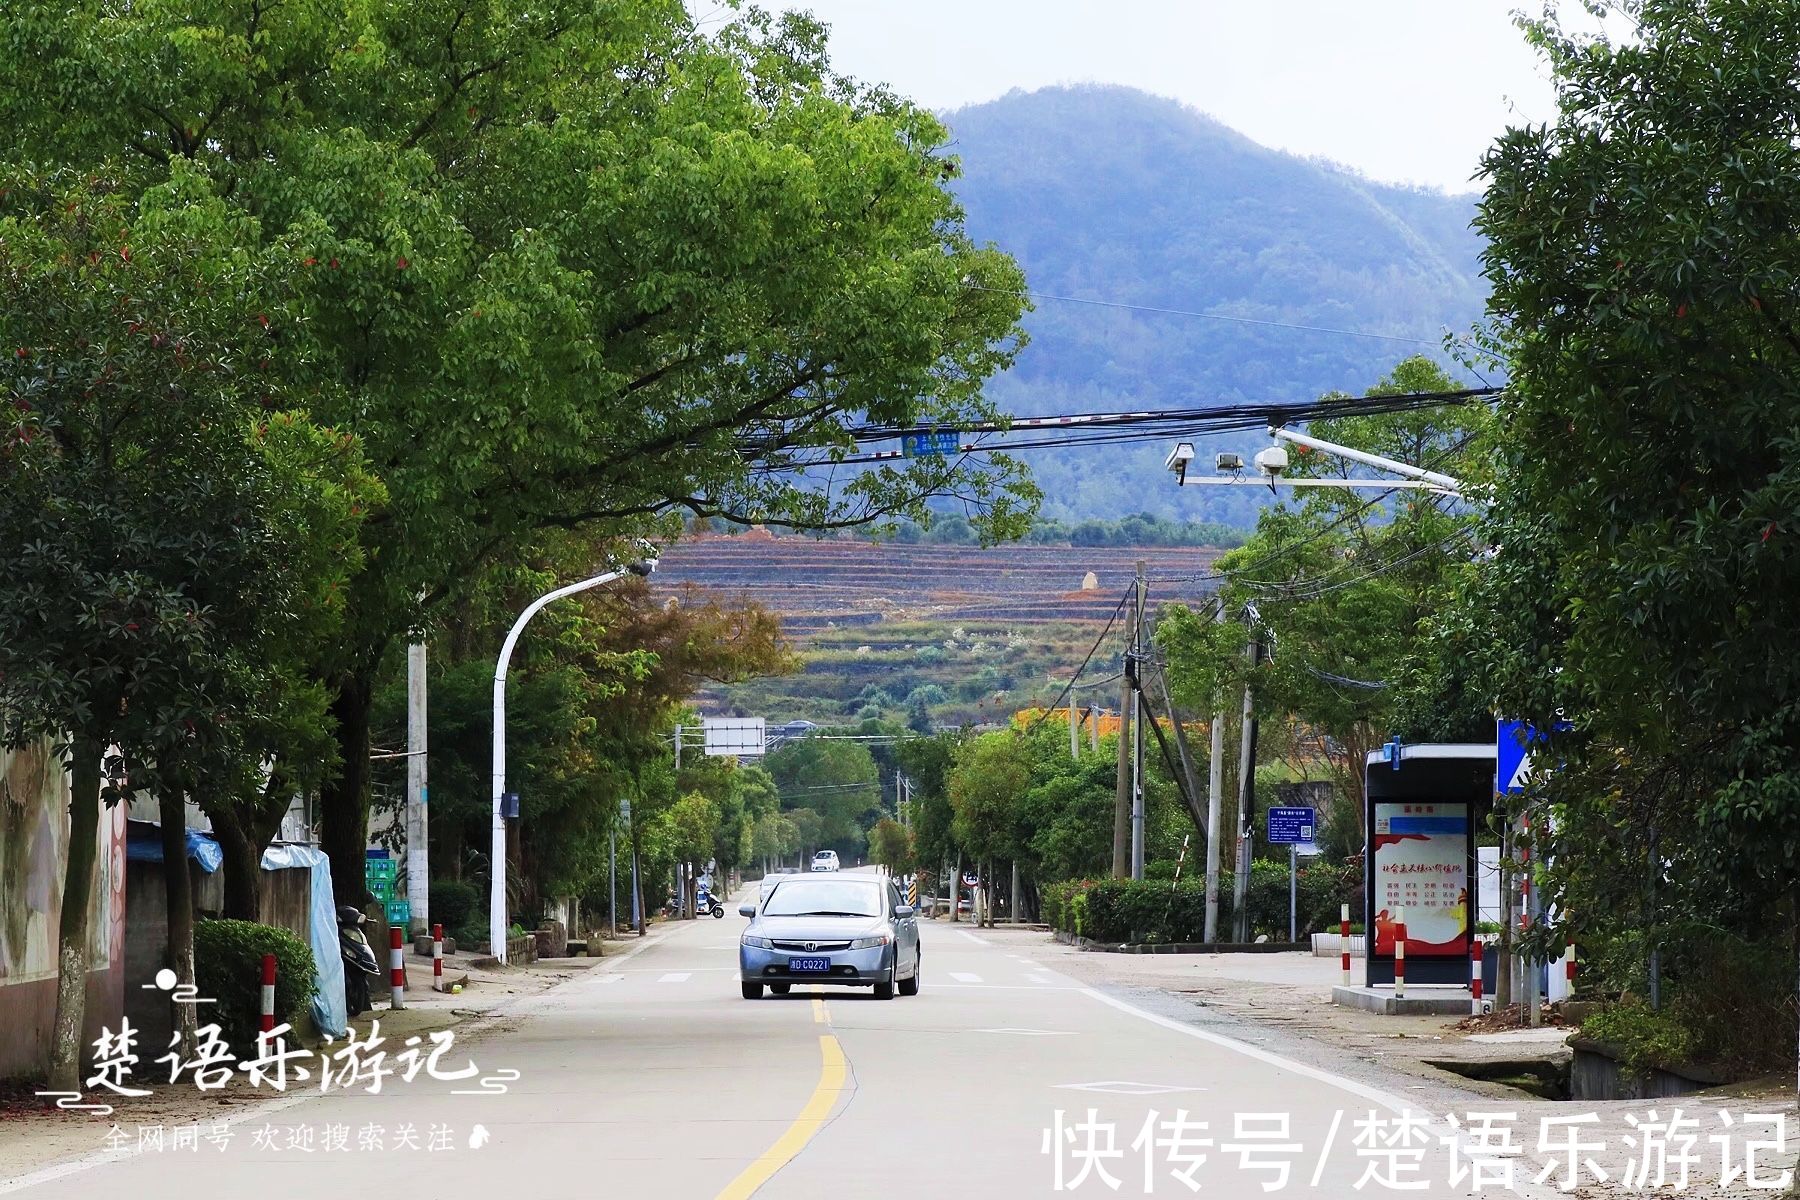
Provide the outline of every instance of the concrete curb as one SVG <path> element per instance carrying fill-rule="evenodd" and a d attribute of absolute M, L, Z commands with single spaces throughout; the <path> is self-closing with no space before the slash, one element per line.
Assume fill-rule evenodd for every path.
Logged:
<path fill-rule="evenodd" d="M 1215 943 L 1119 943 L 1101 942 L 1057 930 L 1052 932 L 1056 941 L 1083 951 L 1109 953 L 1140 954 L 1207 954 L 1310 952 L 1310 942 Z"/>

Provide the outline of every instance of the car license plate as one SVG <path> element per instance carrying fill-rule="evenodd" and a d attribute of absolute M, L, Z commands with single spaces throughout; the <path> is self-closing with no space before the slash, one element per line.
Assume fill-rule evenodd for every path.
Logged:
<path fill-rule="evenodd" d="M 828 957 L 796 957 L 789 960 L 788 965 L 790 971 L 798 973 L 825 973 L 830 971 L 831 961 Z"/>

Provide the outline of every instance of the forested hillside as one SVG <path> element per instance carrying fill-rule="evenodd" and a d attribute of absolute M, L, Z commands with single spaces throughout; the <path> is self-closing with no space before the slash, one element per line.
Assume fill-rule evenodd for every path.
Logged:
<path fill-rule="evenodd" d="M 1463 332 L 1481 313 L 1486 287 L 1478 272 L 1479 240 L 1468 228 L 1475 198 L 1379 185 L 1333 165 L 1272 151 L 1173 101 L 1118 87 L 1070 87 L 1020 93 L 947 114 L 963 170 L 956 187 L 974 237 L 993 241 L 1019 259 L 1034 292 L 1386 335 L 1390 340 L 1151 313 L 1042 299 L 1025 323 L 1033 338 L 1013 371 L 989 384 L 989 392 L 1006 410 L 1028 414 L 1308 399 L 1334 389 L 1360 393 L 1411 353 L 1434 353 L 1445 329 Z M 1166 446 L 1126 445 L 1032 452 L 1030 461 L 1047 494 L 1044 515 L 1057 518 L 1118 517 L 1138 511 L 1247 525 L 1259 500 L 1257 492 L 1175 491 L 1160 470 Z M 1260 436 L 1246 433 L 1218 447 L 1255 450 Z"/>

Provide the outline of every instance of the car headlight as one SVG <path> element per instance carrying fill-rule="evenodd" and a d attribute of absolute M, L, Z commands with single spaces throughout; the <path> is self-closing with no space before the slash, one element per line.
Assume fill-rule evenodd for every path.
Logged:
<path fill-rule="evenodd" d="M 850 949 L 860 949 L 873 948 L 887 945 L 891 943 L 893 939 L 891 934 L 887 933 L 855 939 L 850 944 Z"/>
<path fill-rule="evenodd" d="M 741 939 L 744 946 L 763 949 L 773 949 L 773 942 L 770 938 L 746 936 Z"/>

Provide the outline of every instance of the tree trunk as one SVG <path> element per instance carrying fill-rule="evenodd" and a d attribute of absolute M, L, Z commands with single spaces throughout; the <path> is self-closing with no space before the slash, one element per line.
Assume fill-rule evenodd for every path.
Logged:
<path fill-rule="evenodd" d="M 57 998 L 48 1074 L 50 1090 L 72 1092 L 79 1090 L 86 989 L 89 960 L 89 911 L 96 859 L 101 780 L 101 748 L 88 739 L 77 739 L 73 749 L 69 838 L 59 924 L 58 977 Z"/>
<path fill-rule="evenodd" d="M 224 916 L 231 919 L 253 922 L 260 922 L 260 850 L 245 829 L 239 815 L 232 809 L 209 805 L 202 805 L 212 824 L 214 834 L 220 845 L 224 860 Z"/>
<path fill-rule="evenodd" d="M 960 850 L 957 855 L 954 869 L 951 876 L 950 899 L 950 920 L 955 923 L 959 920 L 958 909 L 960 900 L 962 865 L 963 859 Z"/>
<path fill-rule="evenodd" d="M 168 947 L 167 966 L 175 972 L 178 985 L 194 984 L 194 909 L 191 879 L 188 864 L 184 794 L 172 785 L 160 788 L 159 805 L 164 865 Z M 196 1023 L 195 1005 L 171 999 L 171 1026 L 178 1038 L 181 1056 L 185 1062 L 195 1057 Z"/>
<path fill-rule="evenodd" d="M 369 750 L 372 683 L 367 674 L 359 671 L 345 675 L 331 705 L 342 761 L 339 775 L 321 790 L 321 848 L 330 860 L 334 893 L 337 904 L 361 907 L 369 900 L 364 876 L 367 844 Z"/>

